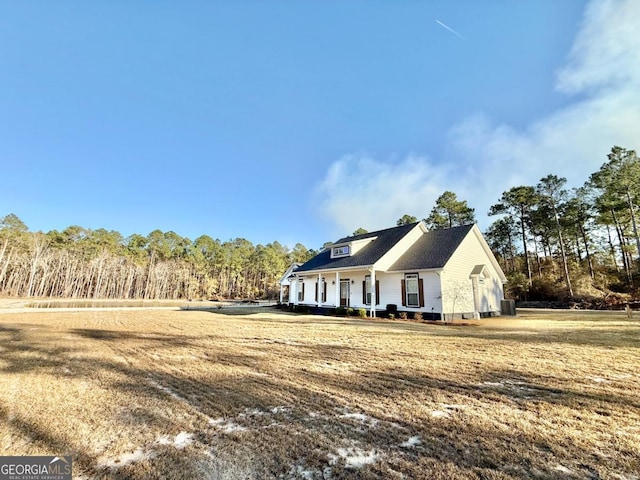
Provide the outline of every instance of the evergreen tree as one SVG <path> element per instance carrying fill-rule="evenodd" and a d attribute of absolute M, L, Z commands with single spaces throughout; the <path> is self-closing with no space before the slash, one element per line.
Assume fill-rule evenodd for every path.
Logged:
<path fill-rule="evenodd" d="M 446 191 L 436 200 L 435 205 L 431 211 L 429 216 L 424 220 L 429 228 L 434 229 L 450 228 L 454 226 L 458 226 L 473 223 L 475 222 L 475 218 L 474 209 L 469 207 L 466 201 L 459 201 L 455 193 L 450 191 Z"/>
<path fill-rule="evenodd" d="M 401 218 L 397 220 L 396 225 L 399 226 L 408 225 L 414 223 L 418 221 L 417 217 L 410 215 L 406 214 L 401 217 Z"/>

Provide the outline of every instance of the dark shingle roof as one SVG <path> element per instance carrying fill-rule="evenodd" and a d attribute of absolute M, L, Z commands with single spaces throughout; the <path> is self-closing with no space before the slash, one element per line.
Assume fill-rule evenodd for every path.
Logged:
<path fill-rule="evenodd" d="M 412 229 L 418 224 L 416 223 L 406 225 L 387 229 L 355 236 L 342 238 L 334 244 L 348 243 L 352 241 L 375 237 L 378 237 L 351 256 L 332 259 L 330 248 L 320 253 L 299 267 L 296 271 L 296 273 L 300 272 L 318 270 L 364 266 L 368 266 L 375 263 Z"/>
<path fill-rule="evenodd" d="M 456 227 L 447 229 L 433 230 L 426 233 L 415 243 L 410 247 L 406 253 L 389 268 L 389 271 L 401 271 L 425 269 L 439 268 L 443 268 L 446 263 L 472 228 L 473 224 Z"/>

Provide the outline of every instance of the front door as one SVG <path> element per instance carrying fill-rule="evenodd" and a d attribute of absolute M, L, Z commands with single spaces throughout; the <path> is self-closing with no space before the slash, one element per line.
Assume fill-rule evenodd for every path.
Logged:
<path fill-rule="evenodd" d="M 345 307 L 349 307 L 350 289 L 350 282 L 348 279 L 340 280 L 340 306 Z"/>

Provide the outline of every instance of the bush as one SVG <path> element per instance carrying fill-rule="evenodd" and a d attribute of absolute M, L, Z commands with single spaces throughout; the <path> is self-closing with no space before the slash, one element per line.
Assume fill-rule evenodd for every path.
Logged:
<path fill-rule="evenodd" d="M 389 313 L 388 316 L 389 319 L 394 320 L 395 318 L 395 314 L 391 313 Z"/>
<path fill-rule="evenodd" d="M 365 308 L 360 308 L 358 309 L 357 310 L 357 316 L 361 318 L 366 318 L 367 313 Z"/>
<path fill-rule="evenodd" d="M 405 320 L 408 318 L 407 313 L 408 312 L 400 312 L 399 317 L 400 319 Z"/>
<path fill-rule="evenodd" d="M 351 307 L 350 306 L 347 310 L 347 316 L 353 316 L 355 313 L 355 309 Z"/>
<path fill-rule="evenodd" d="M 347 310 L 345 307 L 339 306 L 341 307 L 337 307 L 335 312 L 337 316 L 342 316 L 347 314 Z"/>
<path fill-rule="evenodd" d="M 413 318 L 417 321 L 422 321 L 423 319 L 422 313 L 420 312 L 415 312 Z"/>

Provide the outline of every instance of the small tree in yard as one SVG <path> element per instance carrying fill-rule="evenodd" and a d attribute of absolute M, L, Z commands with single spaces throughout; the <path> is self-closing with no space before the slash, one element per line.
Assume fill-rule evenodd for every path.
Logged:
<path fill-rule="evenodd" d="M 443 322 L 446 322 L 446 314 L 447 306 L 451 306 L 450 313 L 450 320 L 453 321 L 456 313 L 456 308 L 468 302 L 471 298 L 472 293 L 470 287 L 470 282 L 466 282 L 462 280 L 458 280 L 449 285 L 448 287 L 442 295 L 443 305 Z"/>

